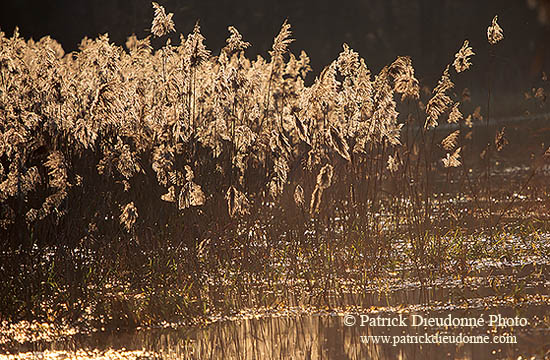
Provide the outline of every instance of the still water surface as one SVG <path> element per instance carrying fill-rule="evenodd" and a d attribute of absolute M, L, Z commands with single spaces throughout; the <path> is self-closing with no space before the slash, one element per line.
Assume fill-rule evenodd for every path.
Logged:
<path fill-rule="evenodd" d="M 77 335 L 65 340 L 41 344 L 36 343 L 19 348 L 16 355 L 0 355 L 0 358 L 57 359 L 166 359 L 370 359 L 504 359 L 535 356 L 541 359 L 550 354 L 550 330 L 547 325 L 550 309 L 547 305 L 533 304 L 519 307 L 505 306 L 488 309 L 450 309 L 442 306 L 435 310 L 393 311 L 354 311 L 317 314 L 255 317 L 215 323 L 205 328 L 153 329 L 126 332 L 96 333 L 89 335 Z M 441 342 L 463 342 L 462 344 L 429 344 L 437 339 Z M 433 326 L 415 326 L 422 322 L 427 323 L 432 318 Z M 439 326 L 438 322 L 451 322 L 451 326 Z M 495 341 L 509 342 L 496 345 Z"/>

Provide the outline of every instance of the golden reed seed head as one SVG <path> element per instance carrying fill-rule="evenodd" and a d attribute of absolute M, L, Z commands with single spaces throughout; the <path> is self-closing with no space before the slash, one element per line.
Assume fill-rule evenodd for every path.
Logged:
<path fill-rule="evenodd" d="M 250 46 L 250 43 L 242 40 L 242 36 L 235 27 L 229 25 L 228 30 L 231 34 L 229 38 L 226 40 L 227 44 L 226 49 L 225 47 L 226 52 L 231 53 L 240 51 L 244 50 Z"/>
<path fill-rule="evenodd" d="M 457 144 L 458 137 L 460 133 L 460 130 L 457 130 L 450 134 L 442 140 L 441 144 L 444 149 L 448 151 L 452 150 Z"/>
<path fill-rule="evenodd" d="M 154 17 L 152 22 L 151 33 L 157 37 L 161 37 L 170 33 L 171 32 L 175 32 L 175 27 L 174 23 L 172 19 L 173 13 L 166 14 L 165 9 L 156 2 L 152 2 L 153 7 L 155 11 Z"/>
<path fill-rule="evenodd" d="M 469 58 L 475 54 L 472 49 L 469 45 L 469 41 L 465 40 L 462 47 L 455 56 L 455 61 L 454 59 L 453 65 L 457 73 L 467 70 L 472 65 Z"/>
<path fill-rule="evenodd" d="M 433 91 L 434 95 L 428 102 L 426 106 L 426 110 L 427 116 L 425 124 L 425 129 L 437 126 L 439 117 L 446 111 L 450 108 L 449 107 L 453 102 L 450 97 L 446 93 L 447 91 L 454 87 L 454 83 L 451 80 L 449 72 L 450 65 L 447 65 L 438 84 Z"/>
<path fill-rule="evenodd" d="M 303 207 L 304 205 L 304 192 L 303 188 L 299 185 L 297 185 L 295 189 L 294 196 L 294 200 L 297 206 L 299 207 Z"/>
<path fill-rule="evenodd" d="M 273 59 L 279 59 L 288 49 L 289 44 L 295 40 L 290 37 L 292 33 L 290 29 L 291 27 L 289 23 L 285 20 L 278 35 L 276 37 L 273 44 L 272 49 L 269 53 Z"/>
<path fill-rule="evenodd" d="M 322 167 L 317 177 L 317 186 L 323 189 L 327 189 L 331 185 L 333 174 L 333 166 L 330 164 L 326 164 L 326 165 Z"/>
<path fill-rule="evenodd" d="M 125 227 L 128 232 L 132 229 L 135 223 L 139 216 L 138 213 L 137 209 L 132 201 L 123 207 L 122 210 L 120 217 L 120 223 Z"/>
<path fill-rule="evenodd" d="M 488 40 L 491 45 L 494 45 L 500 41 L 504 38 L 503 31 L 503 30 L 499 25 L 497 22 L 498 16 L 499 15 L 495 15 L 495 17 L 493 18 L 491 26 L 488 27 L 487 32 L 487 36 Z"/>
<path fill-rule="evenodd" d="M 459 107 L 460 103 L 458 102 L 454 104 L 449 114 L 448 123 L 458 123 L 463 118 L 463 114 L 460 112 Z"/>
<path fill-rule="evenodd" d="M 401 162 L 399 158 L 397 152 L 395 156 L 391 155 L 388 156 L 387 167 L 387 169 L 392 173 L 396 173 L 394 172 L 398 171 L 399 167 L 401 164 Z"/>
<path fill-rule="evenodd" d="M 461 164 L 460 159 L 460 155 L 461 147 L 459 147 L 452 153 L 454 154 L 447 153 L 447 157 L 442 159 L 444 167 L 446 168 L 453 167 L 459 167 Z"/>

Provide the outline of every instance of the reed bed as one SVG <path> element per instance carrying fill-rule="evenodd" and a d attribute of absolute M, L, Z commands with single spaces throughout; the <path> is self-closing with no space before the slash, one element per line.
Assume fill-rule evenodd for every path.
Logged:
<path fill-rule="evenodd" d="M 550 210 L 548 184 L 544 180 L 550 153 L 541 143 L 526 171 L 514 185 L 500 183 L 496 171 L 507 155 L 509 132 L 491 121 L 491 93 L 484 109 L 469 103 L 468 89 L 455 89 L 454 80 L 481 56 L 493 60 L 504 34 L 496 16 L 487 30 L 488 44 L 483 55 L 464 40 L 432 90 L 417 81 L 411 58 L 400 57 L 374 75 L 361 56 L 344 43 L 341 54 L 307 85 L 306 76 L 311 70 L 307 53 L 291 54 L 291 26 L 285 21 L 267 57 L 248 58 L 244 53 L 249 45 L 231 25 L 227 45 L 215 54 L 205 47 L 199 24 L 175 46 L 169 39 L 159 50 L 152 47 L 150 37 L 161 38 L 176 30 L 171 15 L 155 2 L 151 36 L 142 40 L 130 35 L 124 48 L 111 43 L 107 34 L 82 41 L 78 51 L 66 54 L 60 45 L 49 37 L 34 41 L 0 33 L 0 201 L 1 271 L 0 313 L 8 319 L 34 318 L 126 326 L 152 323 L 168 318 L 192 319 L 246 308 L 294 303 L 334 305 L 334 296 L 347 281 L 361 288 L 397 274 L 425 285 L 440 274 L 466 277 L 473 261 L 485 256 L 502 256 L 501 238 L 513 231 L 523 234 L 545 233 Z M 545 88 L 533 91 L 532 100 L 547 108 Z"/>

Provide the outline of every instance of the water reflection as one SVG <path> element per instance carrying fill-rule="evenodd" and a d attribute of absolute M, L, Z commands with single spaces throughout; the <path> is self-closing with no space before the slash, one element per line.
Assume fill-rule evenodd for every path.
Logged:
<path fill-rule="evenodd" d="M 356 312 L 345 313 L 355 316 L 356 322 L 353 326 L 345 326 L 343 314 L 299 315 L 292 317 L 271 317 L 246 319 L 216 323 L 203 329 L 166 329 L 146 330 L 127 333 L 96 334 L 89 337 L 81 335 L 64 342 L 51 343 L 46 346 L 34 344 L 32 349 L 20 349 L 20 351 L 43 351 L 47 348 L 51 351 L 70 351 L 54 358 L 76 357 L 83 358 L 82 349 L 87 350 L 91 359 L 109 349 L 119 350 L 110 358 L 156 359 L 346 359 L 501 359 L 536 356 L 540 358 L 550 355 L 550 331 L 547 320 L 550 315 L 550 308 L 546 305 L 531 305 L 520 308 L 506 307 L 483 310 L 466 309 L 449 311 L 418 311 L 401 313 L 403 323 L 398 322 L 400 313 L 394 312 L 368 313 L 371 319 L 378 317 L 393 319 L 395 326 L 360 326 L 360 314 Z M 413 326 L 413 315 L 420 315 L 424 318 L 483 319 L 482 326 L 474 327 L 439 327 Z M 446 336 L 468 336 L 469 340 L 487 338 L 490 343 L 458 344 L 430 344 L 422 343 L 439 335 L 439 340 Z M 526 318 L 529 326 L 487 326 L 491 315 L 496 315 L 502 318 Z M 493 344 L 495 335 L 500 339 L 515 340 L 513 344 Z M 134 350 L 142 350 L 144 355 L 124 357 Z M 35 352 L 37 358 L 42 358 L 39 352 Z M 387 340 L 387 344 L 375 343 Z"/>

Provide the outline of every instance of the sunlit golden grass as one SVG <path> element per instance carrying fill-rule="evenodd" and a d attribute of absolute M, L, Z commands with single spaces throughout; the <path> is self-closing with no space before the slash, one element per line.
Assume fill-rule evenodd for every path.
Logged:
<path fill-rule="evenodd" d="M 491 184 L 492 170 L 508 145 L 507 130 L 490 127 L 489 114 L 468 104 L 468 92 L 456 89 L 453 80 L 472 65 L 475 54 L 467 39 L 446 68 L 434 90 L 422 91 L 410 57 L 400 57 L 373 75 L 362 57 L 344 43 L 342 52 L 308 86 L 305 79 L 311 70 L 306 52 L 296 56 L 287 49 L 292 40 L 291 26 L 285 21 L 267 57 L 246 58 L 248 44 L 233 26 L 225 47 L 215 54 L 205 48 L 199 25 L 176 46 L 169 41 L 159 49 L 153 49 L 149 38 L 129 37 L 125 48 L 110 43 L 108 35 L 82 40 L 79 50 L 66 55 L 59 44 L 47 36 L 36 42 L 0 33 L 0 220 L 3 258 L 2 313 L 10 317 L 82 320 L 91 305 L 98 321 L 131 326 L 177 315 L 186 317 L 261 305 L 280 297 L 281 283 L 298 280 L 316 299 L 326 299 L 340 276 L 365 284 L 397 266 L 395 244 L 407 243 L 405 254 L 414 270 L 410 275 L 421 282 L 461 261 L 467 274 L 469 249 L 457 249 L 448 243 L 450 233 L 489 235 L 488 247 L 494 246 L 504 220 L 519 204 L 537 204 L 543 208 L 521 218 L 540 225 L 548 208 L 548 184 L 536 180 L 550 157 L 550 150 L 539 149 L 529 176 L 524 176 L 518 188 L 505 190 L 525 197 L 520 201 L 505 199 Z M 170 15 L 156 3 L 151 33 L 158 38 L 176 30 Z M 487 32 L 489 42 L 497 47 L 504 34 L 495 17 Z M 472 139 L 484 115 L 486 146 L 478 153 Z"/>

